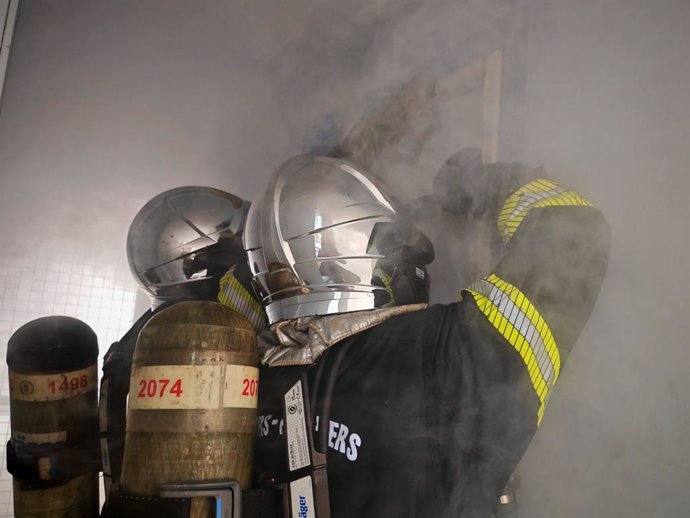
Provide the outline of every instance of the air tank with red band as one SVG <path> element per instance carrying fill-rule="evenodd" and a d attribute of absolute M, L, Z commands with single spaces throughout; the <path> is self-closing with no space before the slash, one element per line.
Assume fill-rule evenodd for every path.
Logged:
<path fill-rule="evenodd" d="M 126 493 L 142 496 L 158 496 L 162 484 L 229 479 L 237 480 L 244 489 L 251 483 L 252 445 L 256 419 L 258 380 L 258 361 L 255 332 L 247 319 L 223 305 L 207 301 L 186 301 L 177 303 L 155 314 L 145 325 L 139 334 L 133 359 L 130 382 L 121 488 Z M 206 499 L 194 498 L 191 503 L 191 517 L 215 516 Z"/>
<path fill-rule="evenodd" d="M 7 362 L 9 370 L 11 437 L 7 450 L 7 468 L 13 476 L 14 512 L 17 518 L 94 518 L 98 516 L 98 469 L 97 368 L 98 350 L 97 337 L 88 325 L 74 318 L 63 316 L 50 316 L 31 321 L 20 328 L 12 335 L 8 343 Z"/>

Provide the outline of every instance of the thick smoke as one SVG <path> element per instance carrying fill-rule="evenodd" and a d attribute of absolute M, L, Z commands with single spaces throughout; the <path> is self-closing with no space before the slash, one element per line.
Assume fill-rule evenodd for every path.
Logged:
<path fill-rule="evenodd" d="M 2 263 L 41 269 L 51 257 L 89 258 L 90 267 L 127 271 L 124 244 L 128 225 L 138 209 L 155 194 L 180 185 L 207 184 L 252 200 L 276 167 L 296 153 L 327 150 L 357 132 L 358 124 L 389 113 L 399 130 L 367 159 L 405 202 L 432 193 L 432 179 L 447 158 L 462 147 L 482 145 L 484 138 L 484 84 L 477 63 L 496 50 L 503 52 L 498 159 L 545 166 L 551 176 L 580 191 L 604 212 L 612 226 L 613 248 L 609 271 L 599 302 L 565 368 L 543 424 L 519 469 L 521 516 L 682 516 L 689 505 L 690 457 L 686 442 L 690 430 L 687 331 L 687 205 L 690 125 L 690 7 L 686 1 L 564 0 L 416 0 L 249 2 L 134 0 L 99 4 L 82 0 L 62 2 L 23 1 L 15 36 L 0 119 L 0 236 L 5 244 Z M 444 227 L 428 223 L 441 215 L 431 208 L 419 220 L 434 242 L 438 258 L 432 269 L 435 302 L 450 302 L 469 278 L 486 272 L 488 251 L 480 240 L 485 229 L 467 229 L 459 219 L 446 219 Z"/>

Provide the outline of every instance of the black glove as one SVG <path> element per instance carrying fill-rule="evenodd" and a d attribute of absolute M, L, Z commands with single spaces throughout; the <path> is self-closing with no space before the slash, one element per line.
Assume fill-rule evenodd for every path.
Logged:
<path fill-rule="evenodd" d="M 463 216 L 469 220 L 483 221 L 492 223 L 496 220 L 505 200 L 525 183 L 544 176 L 545 172 L 541 168 L 537 169 L 529 168 L 517 163 L 506 163 L 484 164 L 481 158 L 481 150 L 477 148 L 465 148 L 449 158 L 440 169 L 433 181 L 433 190 L 434 196 L 444 210 L 455 215 Z"/>

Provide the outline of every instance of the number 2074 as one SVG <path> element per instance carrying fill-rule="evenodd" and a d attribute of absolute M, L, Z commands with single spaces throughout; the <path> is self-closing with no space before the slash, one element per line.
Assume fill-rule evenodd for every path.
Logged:
<path fill-rule="evenodd" d="M 161 398 L 168 394 L 176 396 L 178 399 L 183 393 L 181 379 L 172 380 L 168 379 L 141 379 L 139 382 L 139 391 L 137 395 L 138 398 Z"/>

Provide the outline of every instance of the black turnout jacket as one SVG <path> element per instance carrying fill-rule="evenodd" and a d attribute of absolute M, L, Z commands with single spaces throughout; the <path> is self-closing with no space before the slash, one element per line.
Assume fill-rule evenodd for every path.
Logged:
<path fill-rule="evenodd" d="M 497 206 L 497 231 L 505 246 L 504 254 L 490 275 L 462 291 L 458 302 L 399 315 L 332 346 L 313 366 L 263 368 L 261 374 L 254 470 L 257 483 L 286 476 L 288 470 L 283 403 L 284 391 L 306 372 L 313 405 L 314 442 L 326 450 L 331 514 L 334 518 L 489 517 L 498 498 L 537 429 L 562 365 L 595 303 L 606 268 L 609 244 L 608 227 L 600 212 L 578 194 L 547 180 L 535 180 L 518 189 L 511 187 Z M 323 402 L 330 390 L 330 405 Z"/>

